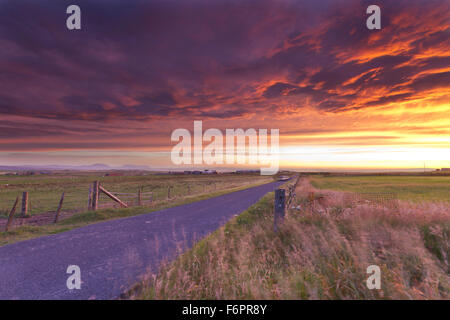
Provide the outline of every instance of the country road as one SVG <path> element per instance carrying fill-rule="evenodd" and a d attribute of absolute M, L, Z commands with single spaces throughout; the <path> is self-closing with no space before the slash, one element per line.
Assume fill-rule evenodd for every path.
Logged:
<path fill-rule="evenodd" d="M 274 182 L 267 184 L 188 204 L 141 215 L 94 224 L 62 233 L 24 241 L 0 247 L 0 299 L 114 299 L 139 280 L 143 274 L 156 271 L 162 260 L 172 260 L 182 248 L 191 247 L 196 241 L 204 237 L 256 202 L 267 193 L 272 191 L 285 182 Z M 67 289 L 66 282 L 69 276 L 66 272 L 69 265 L 78 265 L 81 271 L 81 289 Z"/>

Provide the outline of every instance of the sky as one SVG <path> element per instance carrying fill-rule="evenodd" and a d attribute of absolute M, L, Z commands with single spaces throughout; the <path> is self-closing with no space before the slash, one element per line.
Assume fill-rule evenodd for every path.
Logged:
<path fill-rule="evenodd" d="M 0 165 L 34 164 L 39 165 L 59 164 L 72 165 L 102 163 L 114 166 L 145 165 L 154 168 L 175 168 L 169 157 L 174 144 L 170 134 L 178 127 L 193 131 L 193 120 L 202 120 L 204 128 L 280 129 L 280 163 L 282 167 L 312 169 L 402 169 L 450 167 L 450 0 L 341 1 L 337 0 L 306 1 L 298 0 L 177 0 L 70 0 L 0 0 Z M 381 30 L 369 30 L 366 26 L 366 7 L 376 3 L 381 9 Z M 81 30 L 68 30 L 66 8 L 74 3 L 81 8 Z"/>

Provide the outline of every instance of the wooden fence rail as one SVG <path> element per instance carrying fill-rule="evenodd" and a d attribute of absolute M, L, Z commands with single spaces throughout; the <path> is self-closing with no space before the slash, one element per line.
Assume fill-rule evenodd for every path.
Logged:
<path fill-rule="evenodd" d="M 123 207 L 127 208 L 129 206 L 125 203 L 108 191 L 101 186 L 99 186 L 99 190 L 109 197 L 113 200 L 120 204 Z"/>

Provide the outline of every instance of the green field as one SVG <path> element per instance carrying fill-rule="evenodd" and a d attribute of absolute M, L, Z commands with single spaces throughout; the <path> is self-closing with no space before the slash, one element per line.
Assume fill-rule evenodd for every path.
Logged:
<path fill-rule="evenodd" d="M 361 193 L 391 193 L 396 194 L 399 199 L 417 201 L 450 201 L 450 176 L 438 176 L 434 177 L 426 176 L 371 176 L 321 176 L 309 177 L 313 186 L 319 189 L 323 189 Z"/>
<path fill-rule="evenodd" d="M 63 211 L 71 211 L 82 212 L 87 210 L 88 204 L 89 187 L 94 180 L 99 180 L 102 186 L 111 192 L 128 193 L 135 194 L 122 200 L 136 205 L 138 189 L 142 188 L 144 193 L 153 192 L 153 202 L 167 201 L 169 185 L 173 187 L 170 192 L 170 198 L 185 198 L 238 187 L 272 181 L 272 178 L 258 175 L 237 175 L 231 174 L 209 175 L 164 175 L 150 174 L 140 175 L 106 176 L 102 173 L 82 172 L 75 172 L 71 173 L 62 173 L 50 175 L 24 176 L 0 176 L 0 218 L 6 218 L 17 196 L 21 196 L 23 191 L 29 191 L 29 214 L 34 215 L 55 211 L 58 205 L 62 192 L 65 192 Z M 113 205 L 112 201 L 104 195 L 100 196 L 100 207 L 104 206 Z M 143 198 L 144 202 L 150 202 L 150 197 L 147 193 Z"/>

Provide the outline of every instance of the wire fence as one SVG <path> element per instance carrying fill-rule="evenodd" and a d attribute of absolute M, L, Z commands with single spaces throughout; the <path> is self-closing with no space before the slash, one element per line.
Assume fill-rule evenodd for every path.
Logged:
<path fill-rule="evenodd" d="M 0 226 L 6 225 L 16 198 L 19 198 L 14 215 L 16 221 L 12 224 L 45 224 L 45 220 L 52 221 L 61 200 L 62 193 L 65 194 L 61 212 L 63 218 L 74 214 L 91 210 L 92 183 L 74 184 L 69 183 L 62 185 L 52 185 L 30 186 L 22 188 L 18 187 L 10 190 L 6 188 L 1 190 L 0 199 Z M 101 186 L 111 194 L 129 207 L 138 206 L 154 206 L 162 202 L 169 202 L 190 197 L 195 197 L 256 184 L 262 181 L 260 177 L 205 177 L 200 179 L 190 178 L 182 178 L 178 181 L 174 179 L 170 181 L 145 183 L 145 181 L 138 183 L 127 183 L 100 182 Z M 104 193 L 99 191 L 97 209 L 120 208 L 120 204 L 114 201 Z M 26 203 L 26 208 L 24 213 L 22 201 L 24 192 L 27 192 Z"/>
<path fill-rule="evenodd" d="M 344 198 L 344 202 L 353 205 L 378 205 L 393 208 L 398 207 L 398 195 L 395 193 L 381 193 L 367 192 L 365 193 L 345 193 Z"/>

